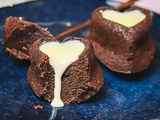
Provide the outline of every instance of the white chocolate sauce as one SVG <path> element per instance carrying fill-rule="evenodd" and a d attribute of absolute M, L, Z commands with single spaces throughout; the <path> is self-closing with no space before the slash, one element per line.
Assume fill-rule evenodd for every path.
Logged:
<path fill-rule="evenodd" d="M 125 12 L 120 12 L 112 10 L 103 10 L 105 11 L 100 10 L 100 11 L 102 14 L 103 18 L 110 20 L 125 26 L 127 27 L 131 27 L 139 23 L 145 19 L 146 17 L 147 16 L 140 11 L 138 10 L 127 11 Z"/>
<path fill-rule="evenodd" d="M 68 66 L 79 58 L 79 56 L 83 51 L 85 47 L 84 43 L 81 42 L 77 40 L 71 40 L 63 43 L 55 42 L 46 42 L 41 44 L 39 48 L 39 49 L 47 55 L 49 56 L 50 60 L 50 65 L 54 68 L 55 74 L 55 83 L 54 94 L 54 98 L 51 104 L 54 107 L 63 107 L 64 105 L 63 101 L 61 99 L 61 78 L 64 72 Z"/>

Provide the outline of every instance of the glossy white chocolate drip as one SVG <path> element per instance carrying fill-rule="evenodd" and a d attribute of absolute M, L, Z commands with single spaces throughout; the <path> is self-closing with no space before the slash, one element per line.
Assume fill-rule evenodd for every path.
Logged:
<path fill-rule="evenodd" d="M 62 102 L 60 95 L 61 97 L 61 78 L 64 72 L 69 65 L 78 59 L 79 56 L 83 51 L 85 47 L 84 43 L 81 42 L 77 40 L 71 40 L 63 43 L 55 42 L 46 42 L 41 45 L 40 45 L 39 49 L 47 55 L 48 55 L 50 59 L 50 63 L 53 68 L 54 68 L 55 74 L 55 83 L 54 94 L 54 98 L 52 102 L 51 103 L 52 106 L 57 107 L 63 107 L 64 105 L 63 100 Z"/>
<path fill-rule="evenodd" d="M 123 25 L 127 27 L 131 27 L 139 23 L 145 19 L 146 17 L 146 15 L 142 13 L 142 12 L 138 10 L 134 10 L 125 12 L 120 12 L 112 10 L 103 10 L 105 11 L 100 10 L 100 11 L 102 14 L 102 15 L 104 18 L 112 21 Z"/>

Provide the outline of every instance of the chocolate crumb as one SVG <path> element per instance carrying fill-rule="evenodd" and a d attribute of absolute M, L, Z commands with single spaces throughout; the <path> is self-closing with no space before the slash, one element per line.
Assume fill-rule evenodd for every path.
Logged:
<path fill-rule="evenodd" d="M 64 120 L 64 116 L 63 115 L 61 119 Z"/>
<path fill-rule="evenodd" d="M 33 106 L 35 110 L 39 109 L 42 110 L 43 108 L 43 106 L 39 105 L 35 105 L 37 106 Z"/>

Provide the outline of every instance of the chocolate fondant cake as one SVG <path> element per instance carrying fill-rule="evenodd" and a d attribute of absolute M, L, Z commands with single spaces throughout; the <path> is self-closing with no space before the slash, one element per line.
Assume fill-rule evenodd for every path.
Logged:
<path fill-rule="evenodd" d="M 141 16 L 145 16 L 144 19 L 134 25 L 130 26 L 126 26 L 121 23 L 115 22 L 114 20 L 110 20 L 103 17 L 102 14 L 105 10 L 113 10 L 112 8 L 108 7 L 100 7 L 95 10 L 92 14 L 91 21 L 91 27 L 88 38 L 93 45 L 96 57 L 105 65 L 110 69 L 117 72 L 129 74 L 130 73 L 134 73 L 139 72 L 146 69 L 149 65 L 154 55 L 155 49 L 155 44 L 150 34 L 150 30 L 152 23 L 152 19 L 149 11 L 136 7 L 132 7 L 126 10 L 125 13 L 133 11 L 137 14 L 140 14 L 140 18 Z M 123 18 L 122 19 L 122 23 L 123 21 L 126 25 L 128 21 Z M 137 18 L 130 18 L 129 22 L 133 20 L 137 20 Z M 118 18 L 117 16 L 117 20 L 121 20 Z M 115 12 L 113 16 L 115 17 Z M 131 14 L 130 16 L 135 16 Z M 109 14 L 111 13 L 106 13 Z"/>
<path fill-rule="evenodd" d="M 103 84 L 103 73 L 101 69 L 95 61 L 94 56 L 93 47 L 91 43 L 86 39 L 84 38 L 74 37 L 70 37 L 65 39 L 62 43 L 63 44 L 71 41 L 79 41 L 79 42 L 84 44 L 84 49 L 80 55 L 79 53 L 78 59 L 69 65 L 65 71 L 64 72 L 61 79 L 62 80 L 61 87 L 61 97 L 62 101 L 66 104 L 75 103 L 79 103 L 88 99 L 96 93 L 100 89 Z M 31 87 L 37 96 L 42 97 L 48 101 L 50 102 L 52 101 L 54 97 L 55 81 L 55 74 L 56 68 L 54 69 L 51 65 L 49 56 L 40 50 L 40 46 L 43 44 L 54 40 L 50 39 L 43 38 L 34 42 L 30 48 L 29 52 L 30 56 L 31 65 L 30 65 L 27 76 Z M 62 56 L 65 54 L 64 52 Z M 68 53 L 68 50 L 64 50 L 67 51 Z M 53 58 L 56 57 L 55 55 Z"/>
<path fill-rule="evenodd" d="M 21 20 L 20 18 L 14 17 L 8 17 L 5 22 L 4 31 L 4 39 L 2 43 L 4 45 L 5 49 L 5 51 L 10 53 L 10 55 L 15 57 L 21 60 L 26 59 L 28 60 L 29 58 L 29 49 L 32 43 L 36 40 L 42 37 L 53 37 L 47 30 L 41 27 L 34 23 L 25 21 L 26 20 Z"/>

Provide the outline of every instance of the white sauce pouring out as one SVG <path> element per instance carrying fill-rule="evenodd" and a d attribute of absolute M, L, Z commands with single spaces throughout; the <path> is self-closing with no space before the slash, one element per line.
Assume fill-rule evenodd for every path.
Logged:
<path fill-rule="evenodd" d="M 54 98 L 51 104 L 54 107 L 63 107 L 64 105 L 63 101 L 61 99 L 61 78 L 64 72 L 69 65 L 78 59 L 79 56 L 83 51 L 85 47 L 84 43 L 80 42 L 82 41 L 75 40 L 71 40 L 63 43 L 55 42 L 45 42 L 40 45 L 39 49 L 47 55 L 49 56 L 50 60 L 50 65 L 54 68 L 55 74 L 55 83 L 54 94 Z"/>

